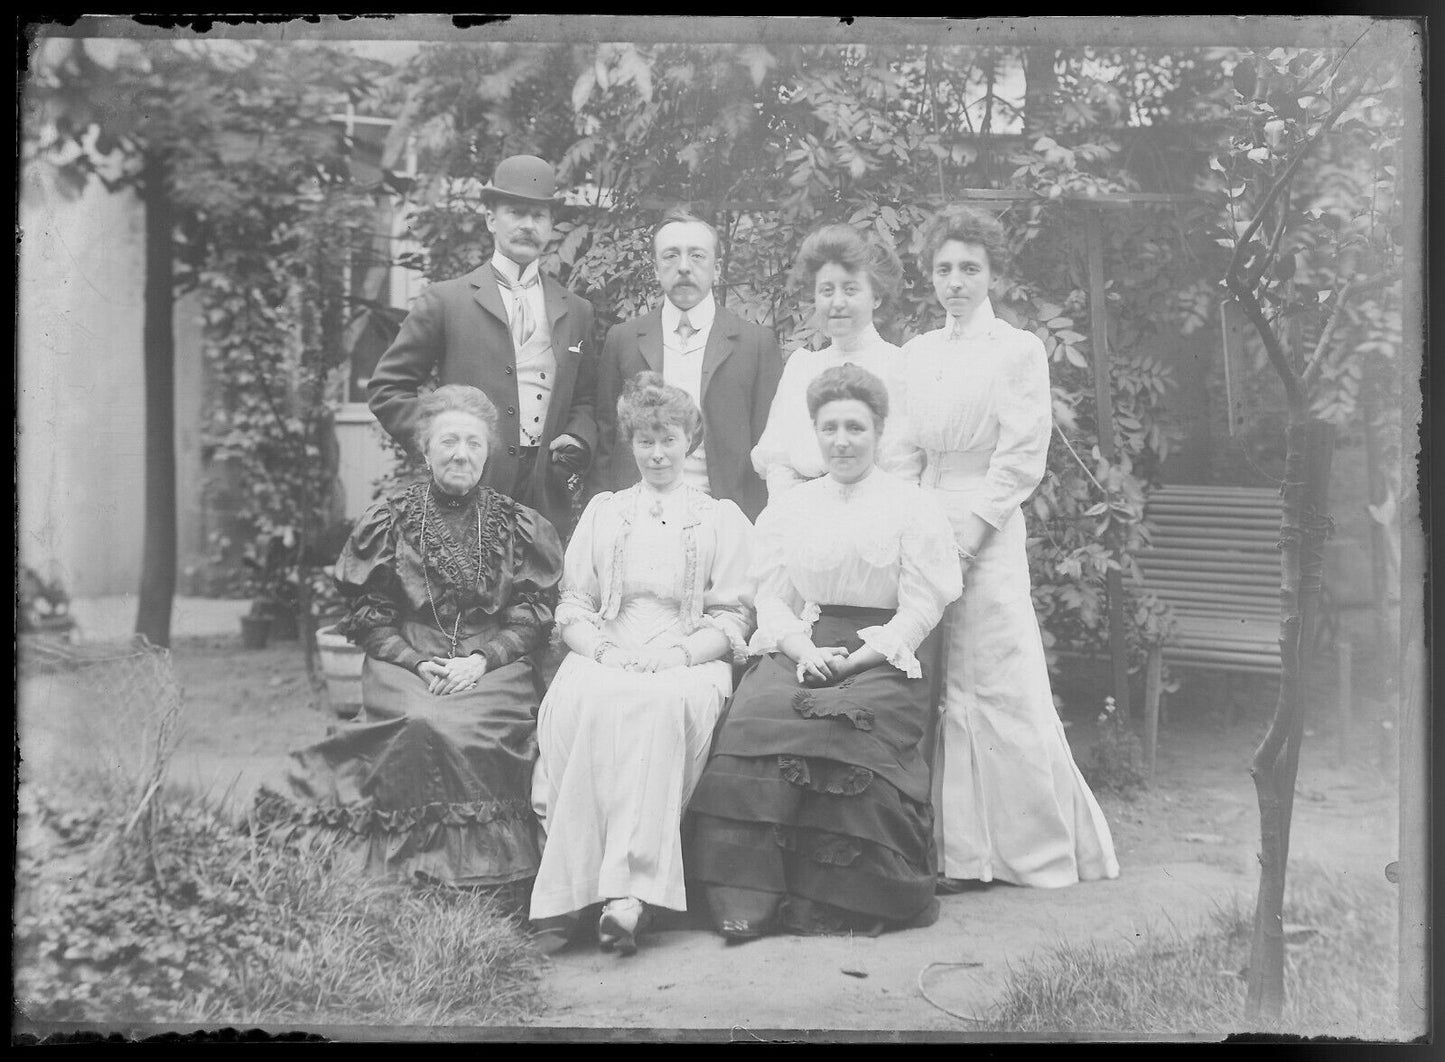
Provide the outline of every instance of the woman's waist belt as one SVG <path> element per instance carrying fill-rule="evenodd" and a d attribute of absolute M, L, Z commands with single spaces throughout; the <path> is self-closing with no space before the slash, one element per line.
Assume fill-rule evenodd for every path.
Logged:
<path fill-rule="evenodd" d="M 840 605 L 820 605 L 819 610 L 820 616 L 846 619 L 857 621 L 870 621 L 874 624 L 881 625 L 890 621 L 896 613 L 896 609 L 880 607 Z"/>
<path fill-rule="evenodd" d="M 961 451 L 945 450 L 927 450 L 926 463 L 920 479 L 921 485 L 949 490 L 963 490 L 973 488 L 986 476 L 992 456 L 993 450 L 965 450 Z"/>

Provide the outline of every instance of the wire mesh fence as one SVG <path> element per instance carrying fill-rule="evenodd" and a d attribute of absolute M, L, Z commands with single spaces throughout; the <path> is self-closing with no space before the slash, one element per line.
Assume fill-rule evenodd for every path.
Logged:
<path fill-rule="evenodd" d="M 139 824 L 148 830 L 158 794 L 180 735 L 182 720 L 182 693 L 169 651 L 139 637 L 132 643 L 78 645 L 52 639 L 27 640 L 20 648 L 20 740 L 23 782 L 86 799 L 109 809 L 119 823 L 118 840 L 130 835 Z"/>

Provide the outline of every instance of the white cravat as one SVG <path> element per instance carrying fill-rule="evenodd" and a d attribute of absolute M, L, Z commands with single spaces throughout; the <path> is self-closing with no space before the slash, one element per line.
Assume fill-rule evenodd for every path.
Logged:
<path fill-rule="evenodd" d="M 515 348 L 515 364 L 519 406 L 499 409 L 504 429 L 515 423 L 520 446 L 540 446 L 547 418 L 556 364 L 538 264 L 535 260 L 524 269 L 498 251 L 492 256 L 491 264 L 500 289 L 507 294 L 503 299 Z"/>
<path fill-rule="evenodd" d="M 517 350 L 533 335 L 540 321 L 545 321 L 545 302 L 541 285 L 538 261 L 534 260 L 524 268 L 498 251 L 492 255 L 491 264 L 500 288 L 508 294 L 503 301 Z"/>

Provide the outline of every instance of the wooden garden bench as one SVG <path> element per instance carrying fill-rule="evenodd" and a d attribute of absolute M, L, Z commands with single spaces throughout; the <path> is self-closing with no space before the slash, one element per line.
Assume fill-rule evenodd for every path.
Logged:
<path fill-rule="evenodd" d="M 1144 589 L 1169 604 L 1176 624 L 1171 638 L 1150 653 L 1146 671 L 1144 715 L 1146 768 L 1152 773 L 1157 741 L 1162 661 L 1181 668 L 1241 672 L 1278 676 L 1281 668 L 1279 647 L 1281 570 L 1278 544 L 1283 501 L 1273 488 L 1168 485 L 1154 492 L 1145 513 L 1152 531 L 1151 545 L 1136 555 Z"/>

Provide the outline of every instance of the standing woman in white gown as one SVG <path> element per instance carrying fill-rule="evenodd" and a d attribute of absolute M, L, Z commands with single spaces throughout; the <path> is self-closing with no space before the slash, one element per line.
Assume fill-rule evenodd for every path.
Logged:
<path fill-rule="evenodd" d="M 540 707 L 537 734 L 540 754 L 532 785 L 533 804 L 547 834 L 531 900 L 531 917 L 555 947 L 571 934 L 583 909 L 604 901 L 597 934 L 603 948 L 631 954 L 655 907 L 686 911 L 680 835 L 680 819 L 708 755 L 714 725 L 732 688 L 732 663 L 744 661 L 752 623 L 750 568 L 753 527 L 734 502 L 714 498 L 682 481 L 685 458 L 701 436 L 701 414 L 685 391 L 665 384 L 658 373 L 642 373 L 632 380 L 618 403 L 618 438 L 630 443 L 642 480 L 624 491 L 596 494 L 584 512 L 566 551 L 556 623 L 569 650 Z"/>
<path fill-rule="evenodd" d="M 948 513 L 964 563 L 964 592 L 949 609 L 940 760 L 935 763 L 935 808 L 941 839 L 938 870 L 944 879 L 1056 887 L 1119 874 L 1108 824 L 1073 759 L 1053 699 L 1031 591 L 1022 505 L 1042 480 L 1052 425 L 1050 384 L 1046 354 L 1038 338 L 995 317 L 989 297 L 991 282 L 1006 266 L 1005 232 L 994 217 L 956 206 L 937 217 L 923 233 L 919 263 L 947 314 L 945 327 L 916 337 L 902 348 L 904 371 L 899 377 L 902 443 L 922 459 L 921 485 L 933 492 Z"/>
<path fill-rule="evenodd" d="M 900 295 L 903 267 L 895 251 L 873 235 L 865 236 L 851 226 L 837 223 L 820 227 L 804 238 L 793 273 L 804 292 L 810 292 L 819 326 L 831 343 L 821 350 L 797 349 L 789 355 L 769 412 L 766 428 L 752 451 L 753 467 L 766 483 L 770 502 L 795 485 L 823 476 L 827 470 L 819 448 L 806 397 L 808 385 L 826 369 L 851 362 L 873 373 L 887 385 L 897 367 L 899 348 L 880 337 L 875 321 L 888 319 Z"/>

